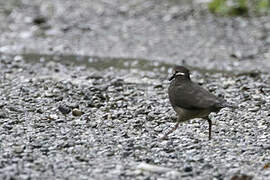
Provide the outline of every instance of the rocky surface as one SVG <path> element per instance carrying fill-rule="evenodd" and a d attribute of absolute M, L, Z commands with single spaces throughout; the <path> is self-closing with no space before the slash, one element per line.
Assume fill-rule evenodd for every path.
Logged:
<path fill-rule="evenodd" d="M 22 56 L 14 56 L 1 55 L 0 60 L 0 148 L 0 179 L 150 179 L 229 179 L 234 176 L 252 176 L 256 179 L 266 179 L 270 177 L 269 164 L 270 160 L 269 113 L 270 98 L 269 75 L 260 72 L 248 74 L 204 73 L 196 70 L 192 70 L 192 78 L 213 93 L 239 105 L 239 109 L 233 111 L 227 108 L 216 114 L 210 114 L 214 123 L 213 128 L 212 140 L 208 141 L 208 124 L 200 119 L 195 119 L 181 125 L 167 140 L 161 141 L 160 137 L 174 125 L 175 114 L 169 104 L 167 95 L 168 79 L 168 70 L 160 65 L 153 71 L 137 69 L 135 62 L 129 69 L 113 67 L 100 70 L 72 63 L 62 63 L 51 61 L 42 62 L 38 59 L 33 63 L 25 61 Z"/>
<path fill-rule="evenodd" d="M 209 14 L 203 1 L 153 0 L 93 0 L 89 1 L 79 0 L 23 0 L 0 1 L 0 161 L 0 179 L 157 179 L 233 179 L 270 179 L 269 105 L 270 81 L 269 75 L 270 31 L 269 16 L 255 17 L 216 17 Z M 175 114 L 169 104 L 167 94 L 169 69 L 175 64 L 185 64 L 192 69 L 192 78 L 213 93 L 239 105 L 239 109 L 233 110 L 227 108 L 216 114 L 210 114 L 213 121 L 213 139 L 208 142 L 208 123 L 199 119 L 195 119 L 181 125 L 167 140 L 161 141 L 160 137 L 174 126 Z"/>

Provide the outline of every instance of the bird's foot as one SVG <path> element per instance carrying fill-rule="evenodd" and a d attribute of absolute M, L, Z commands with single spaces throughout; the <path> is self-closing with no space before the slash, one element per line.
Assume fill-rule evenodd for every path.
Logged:
<path fill-rule="evenodd" d="M 164 135 L 161 139 L 162 140 L 167 140 L 168 139 L 168 135 L 175 131 L 178 127 L 179 126 L 179 122 L 177 122 L 177 123 L 173 129 L 172 129 Z"/>

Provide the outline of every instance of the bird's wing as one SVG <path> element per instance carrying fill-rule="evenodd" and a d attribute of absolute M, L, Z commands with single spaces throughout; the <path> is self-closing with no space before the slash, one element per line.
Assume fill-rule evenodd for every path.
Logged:
<path fill-rule="evenodd" d="M 170 101 L 175 105 L 182 108 L 189 109 L 199 109 L 214 108 L 218 108 L 219 103 L 220 105 L 220 100 L 214 95 L 209 92 L 197 84 L 195 83 L 189 83 L 183 85 L 177 86 L 171 89 L 171 93 L 173 94 L 174 98 L 170 97 Z"/>

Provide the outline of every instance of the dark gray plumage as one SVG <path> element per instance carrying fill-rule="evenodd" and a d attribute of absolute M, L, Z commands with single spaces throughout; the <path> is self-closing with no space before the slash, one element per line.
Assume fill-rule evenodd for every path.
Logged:
<path fill-rule="evenodd" d="M 225 107 L 236 107 L 228 103 L 224 100 L 217 97 L 206 90 L 197 84 L 191 81 L 190 76 L 189 70 L 182 66 L 175 66 L 173 72 L 173 76 L 168 80 L 172 80 L 170 84 L 168 92 L 171 105 L 178 115 L 178 121 L 175 127 L 162 138 L 165 138 L 171 133 L 176 130 L 180 123 L 194 118 L 202 118 L 207 120 L 209 124 L 209 141 L 211 138 L 211 133 L 212 121 L 207 116 L 212 112 L 217 112 L 221 109 Z"/>

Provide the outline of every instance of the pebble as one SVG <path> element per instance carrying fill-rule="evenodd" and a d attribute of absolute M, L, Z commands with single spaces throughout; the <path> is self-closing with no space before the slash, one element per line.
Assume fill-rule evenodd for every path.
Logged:
<path fill-rule="evenodd" d="M 0 119 L 2 119 L 7 118 L 7 114 L 4 112 L 0 111 Z"/>
<path fill-rule="evenodd" d="M 61 113 L 65 115 L 70 113 L 71 112 L 71 108 L 67 107 L 69 106 L 64 105 L 60 105 L 58 108 L 58 109 Z"/>
<path fill-rule="evenodd" d="M 24 145 L 16 145 L 12 148 L 14 148 L 14 152 L 17 153 L 22 153 L 24 151 L 25 147 Z"/>
<path fill-rule="evenodd" d="M 135 168 L 142 171 L 147 171 L 157 173 L 165 173 L 171 171 L 173 171 L 173 169 L 168 168 L 155 165 L 145 163 L 141 163 Z"/>
<path fill-rule="evenodd" d="M 192 170 L 193 170 L 191 166 L 188 166 L 184 168 L 184 171 L 187 172 L 192 172 Z"/>
<path fill-rule="evenodd" d="M 84 113 L 78 109 L 77 110 L 76 108 L 72 110 L 72 115 L 75 116 L 80 116 Z"/>
<path fill-rule="evenodd" d="M 249 108 L 248 107 L 248 111 L 252 112 L 256 112 L 260 110 L 260 107 L 256 106 L 255 107 Z"/>

